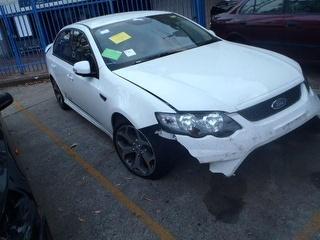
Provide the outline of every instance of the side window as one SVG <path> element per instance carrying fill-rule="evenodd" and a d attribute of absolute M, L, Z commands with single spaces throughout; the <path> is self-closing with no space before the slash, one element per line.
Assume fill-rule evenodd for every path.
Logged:
<path fill-rule="evenodd" d="M 65 61 L 70 62 L 72 61 L 71 39 L 71 30 L 69 29 L 60 33 L 56 39 L 54 44 L 53 47 L 53 54 L 57 57 Z"/>
<path fill-rule="evenodd" d="M 256 0 L 255 8 L 254 13 L 257 14 L 279 14 L 283 13 L 284 4 L 284 0 Z"/>
<path fill-rule="evenodd" d="M 240 14 L 253 14 L 254 10 L 255 0 L 250 0 L 246 2 L 240 10 Z"/>
<path fill-rule="evenodd" d="M 296 14 L 309 14 L 320 13 L 320 1 L 318 0 L 288 0 L 288 4 L 287 8 L 289 13 Z"/>
<path fill-rule="evenodd" d="M 284 4 L 284 0 L 248 0 L 243 6 L 240 11 L 240 14 L 280 14 L 283 12 Z"/>
<path fill-rule="evenodd" d="M 93 72 L 97 72 L 97 68 L 95 58 L 90 46 L 90 44 L 86 36 L 82 31 L 75 29 L 73 32 L 72 51 L 72 55 L 74 63 L 82 61 L 89 61 L 91 68 Z"/>

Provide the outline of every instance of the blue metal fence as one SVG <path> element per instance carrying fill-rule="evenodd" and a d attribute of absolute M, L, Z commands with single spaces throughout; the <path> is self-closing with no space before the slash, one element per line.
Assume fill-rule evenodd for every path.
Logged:
<path fill-rule="evenodd" d="M 69 24 L 85 19 L 120 12 L 142 10 L 165 10 L 177 12 L 182 14 L 197 21 L 201 24 L 205 25 L 204 8 L 204 0 L 17 0 L 16 2 L 5 5 L 0 5 L 0 78 L 6 78 L 9 76 L 18 76 L 22 74 L 30 74 L 37 75 L 46 72 L 44 53 L 45 46 L 53 41 L 60 29 Z"/>

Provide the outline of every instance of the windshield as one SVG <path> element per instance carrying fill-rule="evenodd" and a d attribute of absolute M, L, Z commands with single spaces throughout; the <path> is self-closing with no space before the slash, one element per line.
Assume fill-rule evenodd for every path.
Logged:
<path fill-rule="evenodd" d="M 214 42 L 219 40 L 206 31 L 190 21 L 183 18 L 175 14 L 164 14 L 133 19 L 108 25 L 94 29 L 93 33 L 101 54 L 110 70 L 114 70 L 154 59 Z"/>

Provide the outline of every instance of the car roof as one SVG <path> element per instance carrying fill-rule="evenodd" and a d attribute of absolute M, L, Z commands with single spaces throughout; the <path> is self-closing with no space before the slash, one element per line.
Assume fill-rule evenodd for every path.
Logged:
<path fill-rule="evenodd" d="M 144 17 L 156 15 L 169 13 L 171 12 L 159 11 L 134 11 L 130 12 L 126 12 L 113 14 L 97 17 L 84 20 L 76 23 L 69 26 L 70 27 L 77 24 L 85 25 L 91 29 L 93 29 L 110 24 L 123 21 L 141 17 Z"/>

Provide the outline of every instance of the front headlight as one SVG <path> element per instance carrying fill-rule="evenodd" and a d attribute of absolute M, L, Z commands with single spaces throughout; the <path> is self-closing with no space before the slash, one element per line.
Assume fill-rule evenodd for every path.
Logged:
<path fill-rule="evenodd" d="M 181 113 L 161 113 L 157 112 L 159 113 L 155 113 L 157 119 L 163 130 L 167 131 L 167 132 L 176 134 L 187 135 L 192 137 L 199 138 L 209 135 L 212 135 L 216 137 L 228 137 L 241 128 L 241 126 L 235 121 L 224 113 L 220 112 Z"/>
<path fill-rule="evenodd" d="M 306 87 L 308 91 L 309 93 L 311 89 L 311 88 L 309 80 L 307 76 L 305 75 L 307 74 L 303 74 L 304 80 L 303 82 Z"/>
<path fill-rule="evenodd" d="M 311 89 L 311 87 L 309 81 L 306 75 L 304 75 L 304 83 L 308 91 L 309 93 Z"/>

